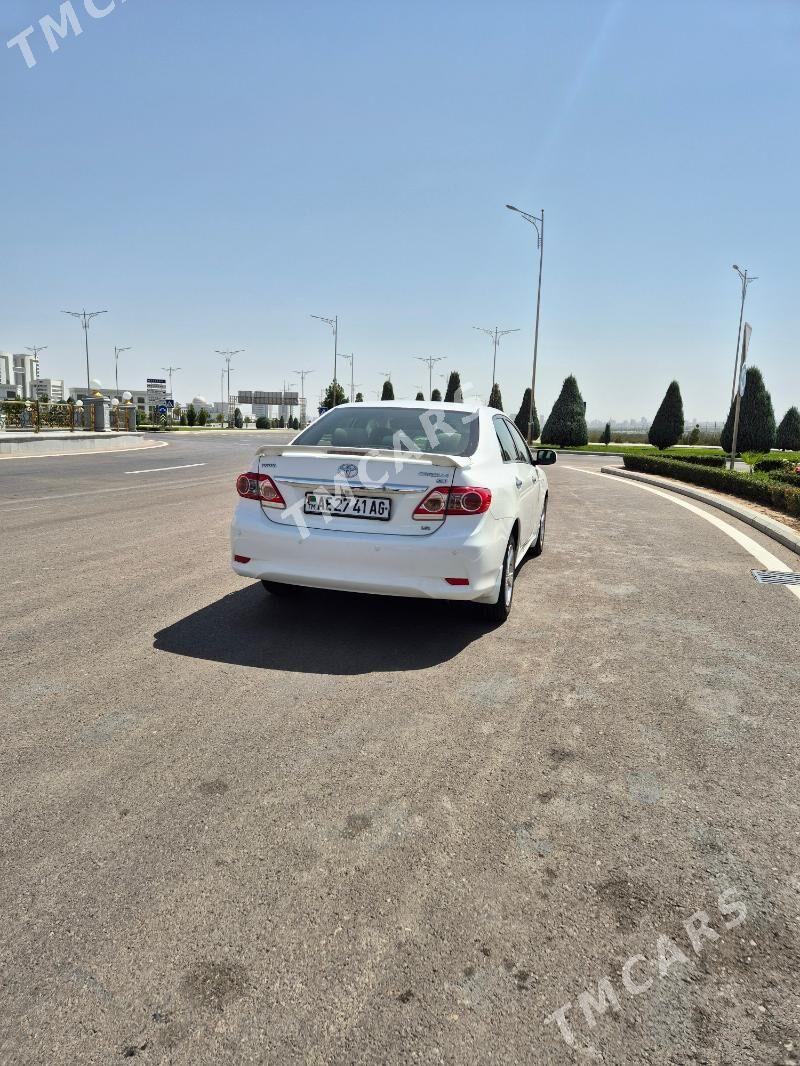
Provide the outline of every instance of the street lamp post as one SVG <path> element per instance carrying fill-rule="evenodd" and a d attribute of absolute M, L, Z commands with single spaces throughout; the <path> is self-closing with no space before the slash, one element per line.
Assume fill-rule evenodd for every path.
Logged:
<path fill-rule="evenodd" d="M 173 392 L 173 382 L 172 380 L 174 372 L 179 372 L 183 368 L 170 366 L 165 368 L 161 369 L 169 374 L 169 397 L 172 401 L 174 399 Z"/>
<path fill-rule="evenodd" d="M 436 362 L 443 361 L 444 357 L 414 357 L 416 360 L 421 361 L 427 365 L 429 370 L 429 400 L 431 399 L 432 389 L 432 369 Z"/>
<path fill-rule="evenodd" d="M 102 311 L 87 313 L 85 309 L 81 312 L 62 311 L 66 314 L 78 319 L 80 321 L 85 334 L 85 347 L 86 361 L 87 383 L 87 392 L 91 394 L 91 380 L 89 359 L 88 333 L 91 320 L 100 315 L 107 313 L 107 311 Z"/>
<path fill-rule="evenodd" d="M 324 322 L 332 328 L 334 339 L 334 363 L 333 386 L 333 401 L 332 406 L 337 406 L 337 370 L 338 348 L 338 314 L 332 318 L 312 314 L 311 317 Z"/>
<path fill-rule="evenodd" d="M 296 369 L 293 371 L 300 376 L 301 381 L 300 398 L 301 402 L 305 403 L 305 377 L 316 371 L 312 370 L 300 370 Z M 305 412 L 307 420 L 307 403 Z"/>
<path fill-rule="evenodd" d="M 121 353 L 132 350 L 132 347 L 119 347 L 115 345 L 114 349 L 115 359 L 115 391 L 117 395 L 119 399 L 118 370 L 118 358 Z"/>
<path fill-rule="evenodd" d="M 349 361 L 351 366 L 350 398 L 351 404 L 354 400 L 354 353 L 347 354 L 341 353 L 341 357 Z"/>
<path fill-rule="evenodd" d="M 746 268 L 743 272 L 738 265 L 734 264 L 732 268 L 737 272 L 741 281 L 741 299 L 734 370 L 731 397 L 731 404 L 733 402 L 736 390 L 739 373 L 739 362 L 744 306 L 748 286 L 752 281 L 757 280 L 757 276 L 749 276 Z"/>
<path fill-rule="evenodd" d="M 501 338 L 511 333 L 521 331 L 518 329 L 499 330 L 497 326 L 493 331 L 482 327 L 473 326 L 473 328 L 489 336 L 493 342 L 493 358 L 492 381 L 492 392 L 496 383 L 496 365 L 497 349 Z"/>
<path fill-rule="evenodd" d="M 39 372 L 38 356 L 40 351 L 46 350 L 47 346 L 32 346 L 25 349 L 31 353 L 36 364 L 36 375 L 38 378 Z M 31 393 L 35 394 L 33 398 L 37 398 L 39 394 L 37 390 L 33 389 Z M 50 397 L 50 398 L 52 402 L 52 397 Z"/>
<path fill-rule="evenodd" d="M 533 444 L 533 422 L 535 406 L 535 391 L 538 351 L 538 343 L 540 315 L 543 257 L 544 213 L 543 208 L 539 217 L 523 211 L 507 203 L 506 208 L 517 213 L 537 229 L 537 243 L 540 254 L 539 261 L 534 350 L 532 371 L 531 400 L 529 419 L 528 439 L 529 443 Z"/>
<path fill-rule="evenodd" d="M 230 366 L 233 356 L 240 354 L 245 350 L 215 350 L 216 354 L 220 354 L 224 357 L 227 367 L 227 390 L 228 424 L 228 428 L 231 428 L 230 395 Z M 223 407 L 225 404 L 224 397 L 223 399 Z"/>

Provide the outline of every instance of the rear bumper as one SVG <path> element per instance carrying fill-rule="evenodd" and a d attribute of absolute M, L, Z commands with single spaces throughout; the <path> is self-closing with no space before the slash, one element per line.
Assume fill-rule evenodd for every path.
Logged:
<path fill-rule="evenodd" d="M 249 563 L 232 562 L 232 568 L 240 576 L 312 587 L 394 596 L 490 602 L 497 598 L 504 551 L 511 526 L 487 514 L 467 535 L 457 524 L 461 519 L 451 520 L 429 537 L 313 530 L 303 539 L 294 524 L 284 527 L 265 518 L 257 501 L 239 501 L 231 528 L 231 554 L 249 558 Z M 448 585 L 446 578 L 467 578 L 469 585 Z"/>

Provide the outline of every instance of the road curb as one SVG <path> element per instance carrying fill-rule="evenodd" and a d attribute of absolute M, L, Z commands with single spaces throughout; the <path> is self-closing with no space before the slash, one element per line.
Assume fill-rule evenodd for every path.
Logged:
<path fill-rule="evenodd" d="M 35 442 L 3 442 L 3 447 L 0 447 L 0 461 L 39 458 L 70 457 L 106 454 L 120 454 L 125 452 L 149 450 L 166 446 L 169 442 L 165 441 L 152 443 L 145 440 L 138 440 L 135 444 L 117 437 L 119 443 L 111 447 L 100 447 L 99 444 L 110 443 L 112 441 L 100 441 L 95 438 L 77 441 L 66 447 L 58 447 L 58 442 L 45 439 Z M 59 448 L 55 451 L 47 451 L 43 450 L 55 446 Z"/>
<path fill-rule="evenodd" d="M 619 468 L 601 467 L 602 473 L 654 486 L 686 496 L 720 510 L 756 529 L 800 556 L 800 536 L 784 525 L 743 506 L 726 502 L 679 483 L 649 475 L 636 473 Z"/>

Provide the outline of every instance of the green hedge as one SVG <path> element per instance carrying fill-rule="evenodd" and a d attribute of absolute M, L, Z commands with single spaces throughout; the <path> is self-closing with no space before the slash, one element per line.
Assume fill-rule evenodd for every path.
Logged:
<path fill-rule="evenodd" d="M 784 472 L 791 471 L 790 463 L 788 460 L 776 458 L 767 458 L 756 461 L 753 467 L 754 471 L 768 473 L 766 472 L 780 471 Z"/>
<path fill-rule="evenodd" d="M 676 459 L 635 455 L 627 455 L 623 458 L 625 469 L 673 478 L 773 507 L 795 516 L 800 516 L 800 487 L 785 483 L 765 474 L 750 474 L 743 472 L 697 465 Z"/>
<path fill-rule="evenodd" d="M 698 456 L 690 455 L 684 456 L 679 453 L 671 452 L 666 456 L 690 464 L 716 468 L 720 468 L 724 467 L 726 460 L 724 456 Z"/>

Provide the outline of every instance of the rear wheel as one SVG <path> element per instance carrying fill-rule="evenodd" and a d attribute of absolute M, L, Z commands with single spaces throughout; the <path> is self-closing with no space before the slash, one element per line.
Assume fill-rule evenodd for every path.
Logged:
<path fill-rule="evenodd" d="M 273 596 L 284 597 L 297 593 L 297 586 L 285 583 L 271 581 L 262 579 L 262 584 L 265 590 Z"/>
<path fill-rule="evenodd" d="M 516 537 L 513 533 L 509 540 L 504 556 L 498 598 L 494 603 L 482 605 L 484 616 L 490 620 L 500 623 L 505 622 L 511 611 L 513 599 L 517 546 Z"/>
<path fill-rule="evenodd" d="M 536 541 L 530 550 L 532 556 L 537 557 L 542 554 L 544 548 L 546 529 L 547 503 L 547 496 L 544 502 L 542 513 L 540 520 L 538 536 Z"/>

